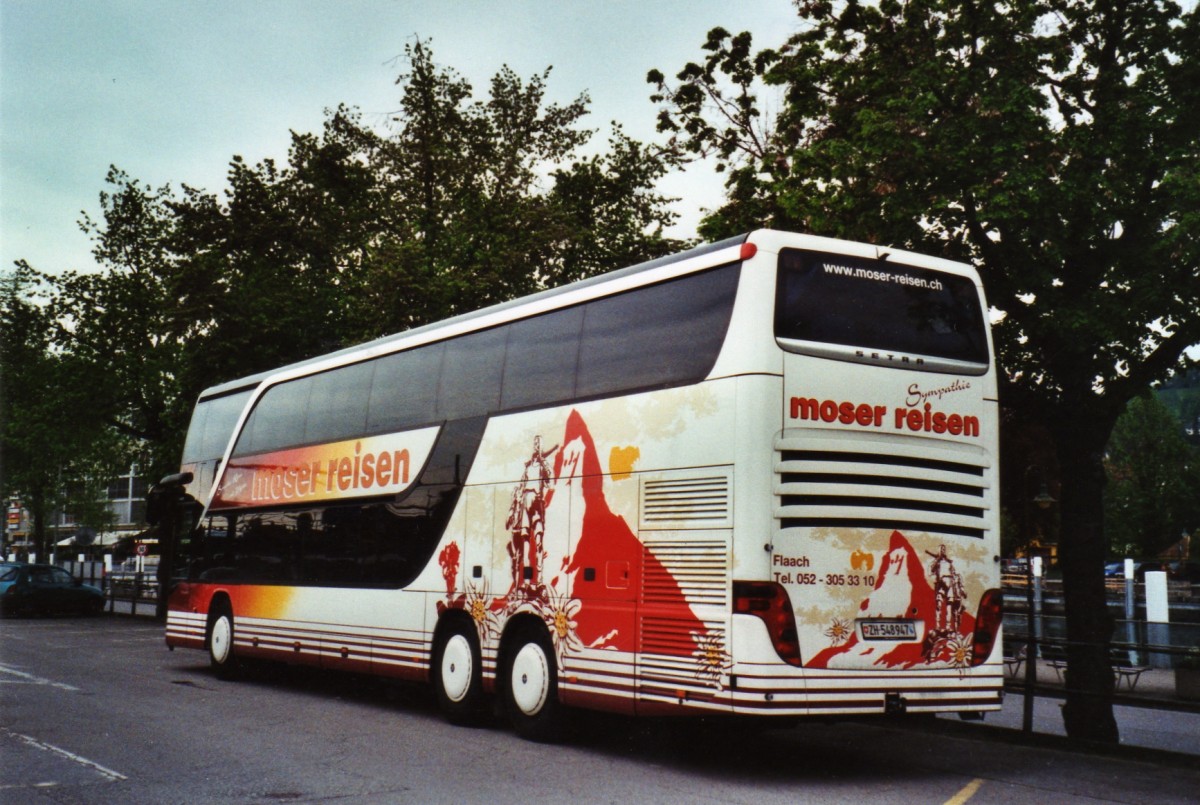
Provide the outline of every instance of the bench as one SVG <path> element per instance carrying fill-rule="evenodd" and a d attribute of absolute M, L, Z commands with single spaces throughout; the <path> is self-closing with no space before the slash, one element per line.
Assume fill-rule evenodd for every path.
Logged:
<path fill-rule="evenodd" d="M 1133 664 L 1128 648 L 1111 648 L 1110 653 L 1110 662 L 1114 675 L 1116 689 L 1120 689 L 1122 681 L 1126 682 L 1128 691 L 1133 691 L 1142 673 L 1149 670 L 1149 666 Z"/>
<path fill-rule="evenodd" d="M 1020 670 L 1027 657 L 1028 644 L 1021 644 L 1017 650 L 1011 654 L 1006 653 L 1003 659 L 1005 670 L 1005 675 L 1009 678 L 1015 679 L 1019 676 Z M 1005 647 L 1006 652 L 1012 648 L 1007 643 Z"/>
<path fill-rule="evenodd" d="M 1042 658 L 1049 667 L 1053 669 L 1059 681 L 1063 681 L 1064 676 L 1067 666 L 1066 650 L 1065 646 L 1052 644 L 1043 644 L 1041 648 L 1041 654 Z"/>
<path fill-rule="evenodd" d="M 1110 653 L 1110 664 L 1114 677 L 1116 689 L 1120 689 L 1123 682 L 1129 691 L 1134 691 L 1141 675 L 1150 668 L 1146 665 L 1140 665 L 1133 663 L 1128 648 L 1111 648 Z M 1042 656 L 1045 663 L 1054 670 L 1059 681 L 1063 681 L 1067 666 L 1065 647 L 1053 645 L 1045 645 L 1042 649 Z"/>

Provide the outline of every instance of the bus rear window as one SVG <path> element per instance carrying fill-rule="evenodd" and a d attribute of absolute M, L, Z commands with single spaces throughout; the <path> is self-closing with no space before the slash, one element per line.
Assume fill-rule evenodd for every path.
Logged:
<path fill-rule="evenodd" d="M 775 316 L 775 334 L 784 348 L 791 351 L 850 359 L 864 350 L 915 358 L 914 364 L 933 370 L 941 369 L 985 373 L 989 360 L 984 319 L 976 286 L 969 278 L 885 261 L 806 251 L 785 249 L 780 253 Z"/>

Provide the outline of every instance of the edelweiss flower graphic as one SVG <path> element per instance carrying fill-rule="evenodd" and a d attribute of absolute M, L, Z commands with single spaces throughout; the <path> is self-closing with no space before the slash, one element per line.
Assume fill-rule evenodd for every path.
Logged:
<path fill-rule="evenodd" d="M 844 643 L 849 639 L 853 632 L 851 625 L 846 621 L 840 618 L 835 618 L 830 627 L 823 631 L 825 636 L 829 638 L 831 642 L 831 646 L 838 646 Z"/>
<path fill-rule="evenodd" d="M 553 587 L 547 590 L 546 600 L 541 604 L 542 616 L 549 628 L 560 664 L 568 652 L 576 652 L 582 649 L 583 645 L 576 632 L 577 624 L 575 618 L 582 604 L 576 599 L 570 599 L 558 593 Z"/>
<path fill-rule="evenodd" d="M 721 635 L 710 632 L 697 639 L 697 647 L 692 656 L 698 660 L 698 665 L 695 675 L 698 680 L 716 686 L 718 690 L 723 689 L 724 675 L 732 668 L 732 656 L 727 652 Z"/>
<path fill-rule="evenodd" d="M 966 669 L 970 667 L 973 657 L 973 649 L 971 643 L 967 641 L 965 637 L 956 633 L 945 637 L 938 640 L 931 653 L 931 659 L 940 659 L 946 662 L 952 667 L 958 669 L 961 677 L 965 675 Z"/>
<path fill-rule="evenodd" d="M 496 614 L 490 609 L 491 600 L 487 590 L 487 583 L 486 578 L 479 587 L 472 586 L 467 589 L 463 606 L 464 610 L 470 615 L 475 624 L 480 636 L 481 640 L 499 633 Z"/>

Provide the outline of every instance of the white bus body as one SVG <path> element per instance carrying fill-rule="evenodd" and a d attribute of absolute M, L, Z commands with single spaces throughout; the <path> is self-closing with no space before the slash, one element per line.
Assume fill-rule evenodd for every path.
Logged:
<path fill-rule="evenodd" d="M 208 390 L 199 399 L 183 464 L 195 478 L 187 489 L 205 508 L 200 528 L 180 546 L 167 623 L 168 645 L 208 649 L 218 669 L 241 657 L 264 657 L 433 682 L 447 715 L 468 718 L 493 694 L 502 698 L 519 731 L 536 737 L 551 730 L 561 704 L 638 714 L 795 716 L 994 710 L 1000 707 L 997 392 L 982 288 L 972 268 L 893 249 L 772 231 L 757 232 Z"/>

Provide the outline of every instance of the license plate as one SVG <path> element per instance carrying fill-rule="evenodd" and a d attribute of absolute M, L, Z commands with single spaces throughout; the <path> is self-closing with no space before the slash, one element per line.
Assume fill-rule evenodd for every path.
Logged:
<path fill-rule="evenodd" d="M 860 621 L 861 636 L 866 640 L 882 640 L 915 641 L 917 637 L 915 623 L 911 621 Z"/>

